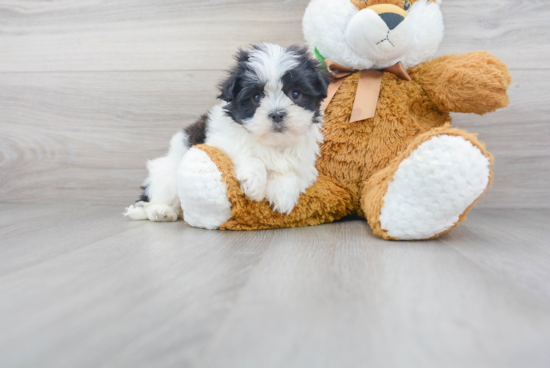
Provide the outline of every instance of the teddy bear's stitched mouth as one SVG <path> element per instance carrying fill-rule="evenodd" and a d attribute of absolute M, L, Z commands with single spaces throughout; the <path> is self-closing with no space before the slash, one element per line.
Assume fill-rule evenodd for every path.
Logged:
<path fill-rule="evenodd" d="M 378 45 L 386 41 L 388 41 L 395 49 L 395 45 L 391 42 L 389 38 L 390 30 L 388 30 L 387 34 L 385 39 L 383 39 L 377 43 L 375 44 Z"/>

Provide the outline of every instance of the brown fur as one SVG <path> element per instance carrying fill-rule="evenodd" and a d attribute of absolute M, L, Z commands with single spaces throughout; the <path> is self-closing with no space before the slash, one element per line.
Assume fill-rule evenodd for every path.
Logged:
<path fill-rule="evenodd" d="M 234 174 L 233 164 L 229 157 L 216 148 L 205 145 L 200 145 L 195 148 L 203 150 L 217 166 L 222 174 L 222 180 L 227 186 L 228 197 L 232 205 L 232 218 L 221 226 L 221 230 L 249 230 L 296 227 L 306 226 L 335 221 L 354 211 L 351 195 L 345 186 L 340 184 L 328 177 L 320 175 L 315 185 L 311 187 L 301 196 L 297 205 L 290 215 L 282 215 L 273 211 L 267 201 L 255 202 L 247 198 L 242 191 L 239 183 Z"/>
<path fill-rule="evenodd" d="M 383 199 L 389 184 L 402 161 L 409 157 L 411 153 L 423 143 L 435 136 L 444 135 L 457 136 L 461 136 L 468 140 L 484 154 L 489 159 L 492 165 L 494 160 L 492 156 L 486 149 L 484 144 L 478 141 L 476 135 L 468 133 L 459 129 L 452 129 L 448 124 L 442 127 L 433 129 L 416 137 L 412 143 L 391 162 L 388 166 L 378 172 L 369 179 L 363 189 L 361 203 L 367 219 L 375 234 L 385 239 L 392 240 L 399 240 L 388 235 L 386 231 L 382 229 L 379 219 L 380 215 L 380 211 L 384 203 Z M 485 193 L 483 193 L 461 216 L 459 221 L 454 225 L 456 226 L 466 218 L 466 215 L 474 205 Z M 490 169 L 490 176 L 489 187 L 492 183 L 493 173 Z M 442 233 L 435 236 L 439 237 Z"/>
<path fill-rule="evenodd" d="M 440 110 L 467 113 L 474 113 L 482 115 L 509 105 L 507 90 L 512 81 L 511 75 L 508 73 L 506 65 L 488 52 L 480 51 L 461 55 L 446 55 L 429 62 L 421 64 L 411 70 L 414 79 L 422 85 L 424 89 Z"/>
<path fill-rule="evenodd" d="M 462 136 L 481 150 L 487 157 L 492 158 L 475 136 L 464 131 L 450 128 L 451 119 L 449 113 L 453 111 L 483 114 L 509 105 L 506 90 L 512 80 L 505 65 L 487 52 L 477 52 L 463 55 L 447 55 L 408 70 L 413 81 L 404 81 L 389 73 L 384 73 L 376 114 L 374 118 L 351 124 L 349 120 L 357 86 L 358 73 L 347 78 L 326 110 L 325 121 L 325 139 L 317 165 L 320 173 L 319 179 L 300 199 L 293 212 L 287 216 L 272 211 L 267 202 L 252 202 L 244 196 L 233 173 L 233 167 L 228 157 L 211 147 L 200 146 L 218 166 L 227 185 L 229 199 L 233 206 L 232 218 L 220 228 L 230 230 L 248 230 L 313 225 L 333 221 L 347 215 L 355 213 L 367 218 L 375 233 L 386 239 L 391 239 L 381 227 L 378 219 L 387 187 L 399 165 L 416 148 L 431 137 L 442 134 Z M 465 219 L 467 209 L 455 226 Z"/>

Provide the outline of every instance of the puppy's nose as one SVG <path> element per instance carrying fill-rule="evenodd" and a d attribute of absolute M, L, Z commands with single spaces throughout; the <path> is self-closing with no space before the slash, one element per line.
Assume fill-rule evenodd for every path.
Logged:
<path fill-rule="evenodd" d="M 279 124 L 283 122 L 287 114 L 286 112 L 282 111 L 277 111 L 275 112 L 271 112 L 273 113 L 269 114 L 270 119 L 275 123 Z"/>
<path fill-rule="evenodd" d="M 400 23 L 404 21 L 405 18 L 402 15 L 394 13 L 389 12 L 387 13 L 379 14 L 380 18 L 385 22 L 390 30 L 392 30 L 397 27 Z"/>

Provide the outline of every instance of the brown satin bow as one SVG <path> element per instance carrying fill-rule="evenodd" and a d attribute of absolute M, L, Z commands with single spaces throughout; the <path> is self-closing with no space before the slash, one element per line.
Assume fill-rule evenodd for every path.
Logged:
<path fill-rule="evenodd" d="M 362 70 L 360 71 L 347 68 L 330 60 L 326 59 L 324 61 L 327 69 L 335 79 L 328 87 L 327 97 L 324 101 L 324 108 L 326 109 L 339 88 L 347 77 L 359 71 L 360 75 L 350 121 L 352 123 L 368 119 L 374 117 L 381 87 L 383 72 L 378 70 Z M 401 62 L 399 62 L 393 66 L 382 69 L 391 73 L 404 80 L 410 81 L 412 80 L 404 68 Z"/>

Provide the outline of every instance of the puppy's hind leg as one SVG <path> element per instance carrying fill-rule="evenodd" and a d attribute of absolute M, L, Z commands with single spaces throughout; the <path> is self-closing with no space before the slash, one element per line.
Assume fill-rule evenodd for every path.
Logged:
<path fill-rule="evenodd" d="M 134 220 L 147 220 L 148 218 L 145 208 L 149 201 L 146 193 L 148 187 L 149 186 L 145 185 L 141 187 L 144 191 L 139 200 L 135 204 L 130 206 L 125 209 L 124 216 L 129 217 Z"/>
<path fill-rule="evenodd" d="M 146 180 L 143 186 L 144 192 L 136 204 L 128 207 L 124 215 L 136 220 L 147 220 L 161 222 L 175 221 L 182 216 L 181 206 L 177 190 L 177 170 L 182 158 L 188 150 L 188 138 L 184 131 L 179 131 L 172 139 L 170 145 L 170 150 L 166 156 L 149 161 L 147 165 L 149 172 L 149 176 Z"/>

